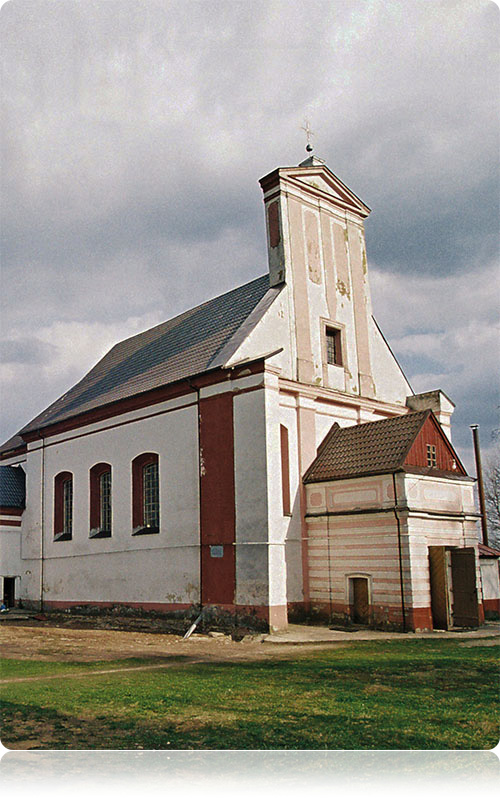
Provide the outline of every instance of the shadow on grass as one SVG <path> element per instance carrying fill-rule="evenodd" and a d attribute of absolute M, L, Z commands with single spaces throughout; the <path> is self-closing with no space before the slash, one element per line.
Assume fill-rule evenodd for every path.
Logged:
<path fill-rule="evenodd" d="M 179 749 L 256 750 L 279 749 L 313 750 L 322 749 L 422 749 L 491 749 L 496 745 L 498 738 L 497 726 L 491 721 L 482 735 L 471 744 L 469 737 L 461 738 L 454 729 L 450 731 L 438 717 L 433 722 L 431 730 L 428 721 L 423 731 L 419 726 L 395 726 L 390 716 L 383 723 L 367 714 L 321 713 L 302 715 L 290 713 L 287 719 L 261 721 L 252 717 L 240 716 L 233 722 L 211 721 L 206 714 L 158 718 L 148 723 L 121 717 L 103 717 L 85 718 L 69 715 L 34 705 L 27 705 L 4 702 L 2 714 L 2 741 L 5 747 L 16 750 L 45 749 L 132 749 L 161 750 Z"/>
<path fill-rule="evenodd" d="M 172 670 L 115 673 L 50 684 L 40 676 L 40 685 L 9 685 L 4 702 L 2 741 L 7 748 L 90 749 L 348 749 L 492 749 L 498 741 L 496 664 L 491 648 L 467 650 L 448 645 L 425 647 L 412 643 L 410 648 L 374 645 L 324 652 L 288 660 L 189 664 L 190 656 L 182 655 L 146 661 L 159 667 L 167 661 L 172 662 Z"/>

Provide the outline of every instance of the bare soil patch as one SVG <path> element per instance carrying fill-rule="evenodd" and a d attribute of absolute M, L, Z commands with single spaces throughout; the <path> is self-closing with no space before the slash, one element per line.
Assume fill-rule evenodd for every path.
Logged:
<path fill-rule="evenodd" d="M 102 660 L 113 660 L 129 658 L 149 658 L 179 656 L 202 658 L 207 661 L 251 661 L 260 659 L 285 658 L 298 652 L 296 645 L 267 643 L 258 636 L 254 639 L 249 638 L 236 642 L 226 635 L 213 637 L 194 633 L 188 640 L 183 640 L 181 635 L 130 631 L 58 627 L 32 620 L 17 625 L 13 621 L 1 627 L 2 657 L 16 659 L 32 659 L 44 661 L 90 662 Z M 338 646 L 342 643 L 318 644 L 299 645 L 300 651 Z"/>

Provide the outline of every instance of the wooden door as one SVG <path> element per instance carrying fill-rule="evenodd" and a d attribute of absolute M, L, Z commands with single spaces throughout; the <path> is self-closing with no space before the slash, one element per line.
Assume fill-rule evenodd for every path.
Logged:
<path fill-rule="evenodd" d="M 368 579 L 359 577 L 360 578 L 352 578 L 352 598 L 353 602 L 352 607 L 352 614 L 353 622 L 369 624 L 369 606 L 368 583 Z"/>
<path fill-rule="evenodd" d="M 4 577 L 3 582 L 3 603 L 9 608 L 13 608 L 15 605 L 15 577 Z"/>
<path fill-rule="evenodd" d="M 431 606 L 433 625 L 434 629 L 443 629 L 447 630 L 450 626 L 450 615 L 448 599 L 447 564 L 445 546 L 429 546 L 429 553 L 430 584 L 431 590 Z"/>
<path fill-rule="evenodd" d="M 476 578 L 476 560 L 474 547 L 451 550 L 451 564 L 453 599 L 453 607 L 452 614 L 454 626 L 465 627 L 474 627 L 479 625 L 479 617 Z"/>

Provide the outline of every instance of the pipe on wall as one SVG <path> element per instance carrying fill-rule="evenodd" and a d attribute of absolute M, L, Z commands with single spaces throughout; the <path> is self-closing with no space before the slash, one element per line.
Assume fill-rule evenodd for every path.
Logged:
<path fill-rule="evenodd" d="M 43 596 L 44 588 L 44 547 L 45 525 L 45 440 L 39 429 L 38 433 L 42 441 L 41 458 L 41 528 L 40 551 L 40 611 L 43 611 L 44 605 L 44 600 Z"/>
<path fill-rule="evenodd" d="M 400 519 L 398 513 L 398 503 L 396 479 L 395 473 L 393 473 L 394 505 L 393 509 L 397 523 L 398 541 L 399 567 L 400 577 L 401 599 L 402 621 L 403 627 L 403 631 L 407 631 L 406 622 L 406 618 L 404 596 L 404 586 L 403 573 L 402 554 L 401 531 Z"/>

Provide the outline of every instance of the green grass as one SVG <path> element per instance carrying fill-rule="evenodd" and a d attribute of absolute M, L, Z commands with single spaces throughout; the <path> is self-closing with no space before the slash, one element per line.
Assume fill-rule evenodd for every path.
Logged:
<path fill-rule="evenodd" d="M 3 711 L 2 741 L 7 747 L 82 748 L 107 748 L 302 749 L 490 749 L 499 739 L 497 670 L 499 647 L 462 647 L 457 640 L 366 642 L 301 655 L 299 648 L 294 659 L 255 662 L 184 665 L 174 662 L 168 669 L 114 674 L 91 675 L 97 669 L 156 663 L 152 660 L 126 660 L 110 663 L 65 663 L 4 660 L 1 678 L 40 675 L 40 680 L 0 685 Z M 46 679 L 49 674 L 85 672 L 84 676 Z"/>

